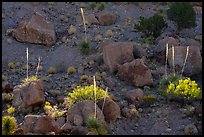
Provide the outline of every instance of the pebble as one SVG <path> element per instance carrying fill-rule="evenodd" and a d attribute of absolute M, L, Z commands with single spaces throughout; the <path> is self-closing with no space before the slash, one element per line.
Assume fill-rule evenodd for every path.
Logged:
<path fill-rule="evenodd" d="M 132 132 L 134 132 L 134 130 L 129 130 Z"/>
<path fill-rule="evenodd" d="M 194 135 L 198 134 L 198 131 L 195 125 L 194 124 L 190 124 L 186 126 L 184 130 L 185 135 Z"/>
<path fill-rule="evenodd" d="M 138 108 L 138 110 L 141 114 L 143 111 L 143 109 L 142 108 Z"/>
<path fill-rule="evenodd" d="M 140 125 L 136 124 L 135 123 L 135 127 L 138 127 Z"/>
<path fill-rule="evenodd" d="M 166 131 L 167 132 L 171 132 L 172 129 L 171 128 L 167 128 Z"/>

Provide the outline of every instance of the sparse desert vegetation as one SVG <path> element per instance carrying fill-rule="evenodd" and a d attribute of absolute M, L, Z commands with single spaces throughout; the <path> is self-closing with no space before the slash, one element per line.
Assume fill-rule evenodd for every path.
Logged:
<path fill-rule="evenodd" d="M 202 2 L 21 2 L 2 2 L 2 135 L 202 135 L 202 10 Z"/>

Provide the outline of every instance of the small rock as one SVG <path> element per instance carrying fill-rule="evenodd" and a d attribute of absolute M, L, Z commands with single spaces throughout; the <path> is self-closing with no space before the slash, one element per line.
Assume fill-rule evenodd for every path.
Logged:
<path fill-rule="evenodd" d="M 195 125 L 194 124 L 190 124 L 186 126 L 184 130 L 185 135 L 194 135 L 198 134 L 198 131 Z"/>
<path fill-rule="evenodd" d="M 73 128 L 70 134 L 73 135 L 86 135 L 90 132 L 89 131 L 87 127 L 80 126 L 77 126 L 73 127 Z"/>
<path fill-rule="evenodd" d="M 4 81 L 3 83 L 2 81 L 2 92 L 4 92 L 8 93 L 12 91 L 13 91 L 13 87 L 8 81 Z"/>
<path fill-rule="evenodd" d="M 197 106 L 195 112 L 197 116 L 202 117 L 202 104 L 201 104 Z"/>
<path fill-rule="evenodd" d="M 142 90 L 143 89 L 138 89 L 140 88 L 136 89 L 135 89 L 127 92 L 125 96 L 125 98 L 129 103 L 133 104 L 137 104 L 137 105 L 141 102 L 143 101 L 144 94 Z"/>
<path fill-rule="evenodd" d="M 168 128 L 164 131 L 169 132 L 173 131 L 172 130 L 171 128 Z"/>
<path fill-rule="evenodd" d="M 114 24 L 115 23 L 117 18 L 115 14 L 114 16 L 114 14 L 107 11 L 103 11 L 99 12 L 99 14 L 97 16 L 98 22 L 99 20 L 100 25 L 105 25 L 105 26 Z"/>
<path fill-rule="evenodd" d="M 83 123 L 83 118 L 79 115 L 76 114 L 74 117 L 74 123 L 73 121 L 74 125 L 78 126 L 81 126 Z"/>
<path fill-rule="evenodd" d="M 58 117 L 56 121 L 59 125 L 61 127 L 65 124 L 66 120 L 65 117 Z"/>
<path fill-rule="evenodd" d="M 125 109 L 124 107 L 121 111 L 122 116 L 124 116 L 126 118 L 130 118 L 131 116 L 130 109 L 125 107 Z"/>
<path fill-rule="evenodd" d="M 56 98 L 57 102 L 59 103 L 63 103 L 64 102 L 64 98 L 66 97 L 58 95 Z"/>

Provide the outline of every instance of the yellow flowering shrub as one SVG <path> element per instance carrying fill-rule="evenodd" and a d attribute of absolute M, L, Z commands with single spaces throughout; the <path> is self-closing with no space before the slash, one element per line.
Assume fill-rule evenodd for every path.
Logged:
<path fill-rule="evenodd" d="M 69 93 L 67 98 L 66 98 L 64 103 L 68 105 L 67 106 L 69 109 L 74 103 L 84 100 L 91 100 L 95 101 L 94 89 L 94 85 L 90 85 L 90 86 L 81 87 L 79 86 L 76 88 L 70 93 Z M 108 97 L 109 97 L 108 93 L 104 90 L 101 88 L 97 86 L 96 87 L 96 100 L 97 102 L 102 99 Z"/>
<path fill-rule="evenodd" d="M 180 96 L 180 95 L 184 97 L 184 98 L 191 99 L 195 99 L 199 97 L 201 92 L 201 91 L 200 87 L 199 89 L 197 84 L 196 82 L 191 80 L 190 78 L 185 78 L 187 79 L 182 79 L 178 81 L 178 84 L 171 83 L 169 84 L 167 89 L 166 92 L 168 94 L 177 95 L 175 96 Z"/>
<path fill-rule="evenodd" d="M 7 113 L 10 115 L 15 112 L 15 108 L 14 107 L 10 107 L 7 109 Z"/>
<path fill-rule="evenodd" d="M 160 92 L 161 92 L 166 95 L 173 95 L 171 96 L 176 97 L 180 96 L 186 99 L 196 99 L 200 96 L 201 92 L 201 90 L 198 86 L 198 84 L 194 81 L 193 81 L 189 78 L 184 79 L 180 78 L 182 79 L 177 79 L 178 77 L 174 80 L 176 81 L 169 81 L 166 83 L 165 84 L 169 83 L 167 84 L 169 85 L 165 86 L 167 85 L 163 86 L 163 88 L 160 81 L 160 85 Z M 161 88 L 162 87 L 162 90 Z"/>
<path fill-rule="evenodd" d="M 32 81 L 37 81 L 38 80 L 37 76 L 33 76 L 26 78 L 23 80 L 22 79 L 22 84 L 28 85 L 27 84 Z"/>
<path fill-rule="evenodd" d="M 66 113 L 66 110 L 59 110 L 57 106 L 55 105 L 56 106 L 51 106 L 50 102 L 47 102 L 46 100 L 44 108 L 45 111 L 48 115 L 49 116 L 54 119 L 58 117 L 60 117 Z"/>

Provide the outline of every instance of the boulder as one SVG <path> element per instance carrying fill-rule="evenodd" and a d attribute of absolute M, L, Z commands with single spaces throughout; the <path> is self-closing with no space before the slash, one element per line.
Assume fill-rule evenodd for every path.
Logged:
<path fill-rule="evenodd" d="M 151 71 L 144 63 L 142 59 L 136 59 L 131 62 L 126 63 L 118 66 L 118 71 L 119 77 L 120 79 L 125 81 L 128 82 L 128 83 L 138 87 L 142 87 L 146 85 L 146 86 L 150 86 L 154 83 L 153 82 Z"/>
<path fill-rule="evenodd" d="M 98 20 L 97 19 L 94 14 L 89 14 L 91 15 L 85 16 L 85 20 L 89 23 L 88 24 L 92 25 L 90 24 L 99 25 L 100 24 Z"/>
<path fill-rule="evenodd" d="M 103 58 L 104 62 L 109 68 L 111 72 L 115 72 L 113 71 L 117 70 L 117 66 L 118 64 L 122 64 L 134 60 L 133 51 L 133 43 L 129 42 L 110 42 L 112 43 L 107 43 L 107 45 L 103 45 Z"/>
<path fill-rule="evenodd" d="M 110 123 L 114 122 L 118 119 L 116 118 L 120 118 L 121 116 L 120 109 L 119 105 L 110 98 L 106 98 L 104 102 L 104 99 L 101 100 L 97 103 L 100 109 L 102 110 L 106 121 Z"/>
<path fill-rule="evenodd" d="M 90 115 L 95 115 L 95 105 L 94 101 L 88 100 L 84 100 L 79 102 L 78 102 L 71 107 L 68 111 L 67 119 L 71 124 L 72 125 L 81 126 L 85 124 L 87 120 Z M 103 114 L 99 107 L 96 104 L 96 116 L 99 120 L 100 121 L 103 123 L 105 123 L 105 119 Z"/>
<path fill-rule="evenodd" d="M 179 45 L 179 41 L 176 39 L 172 37 L 165 37 L 165 38 L 158 41 L 158 43 L 154 49 L 155 54 L 159 53 L 163 53 L 165 55 L 166 49 L 166 45 L 168 42 L 168 48 L 171 48 L 173 46 L 178 46 Z"/>
<path fill-rule="evenodd" d="M 184 75 L 189 76 L 191 76 L 195 74 L 199 74 L 202 70 L 202 58 L 199 47 L 197 46 L 189 46 L 189 52 L 188 56 L 184 70 Z M 175 71 L 178 73 L 180 73 L 184 64 L 186 56 L 187 51 L 187 47 L 185 46 L 176 46 L 174 49 L 174 57 Z M 173 48 L 169 49 L 168 62 L 170 67 L 174 66 L 173 65 L 172 62 L 172 49 Z"/>
<path fill-rule="evenodd" d="M 37 13 L 33 14 L 28 21 L 21 21 L 15 31 L 14 35 L 17 40 L 21 42 L 26 42 L 38 44 L 51 45 L 55 43 L 56 39 L 55 33 L 54 26 L 52 23 L 47 21 L 41 14 Z"/>
<path fill-rule="evenodd" d="M 40 80 L 36 81 L 31 81 L 29 84 L 25 85 L 19 85 L 15 86 L 13 91 L 14 97 L 13 102 L 12 100 L 12 105 L 19 111 L 25 112 L 30 111 L 30 110 L 34 105 L 43 103 L 45 101 L 44 92 L 44 88 Z"/>
<path fill-rule="evenodd" d="M 23 125 L 22 126 L 24 133 L 25 134 L 30 133 L 34 133 L 45 134 L 49 132 L 53 132 L 58 133 L 60 132 L 60 127 L 57 122 L 54 121 L 56 120 L 51 119 L 49 116 L 45 115 L 26 115 L 24 119 Z"/>
<path fill-rule="evenodd" d="M 133 104 L 137 104 L 137 105 L 143 101 L 144 94 L 142 89 L 138 88 L 136 89 L 134 89 L 129 91 L 125 94 L 125 98 L 129 103 Z"/>
<path fill-rule="evenodd" d="M 99 20 L 100 25 L 105 25 L 103 26 L 111 25 L 115 23 L 117 18 L 116 15 L 113 14 L 113 13 L 106 11 L 101 11 L 97 16 L 98 22 Z"/>

